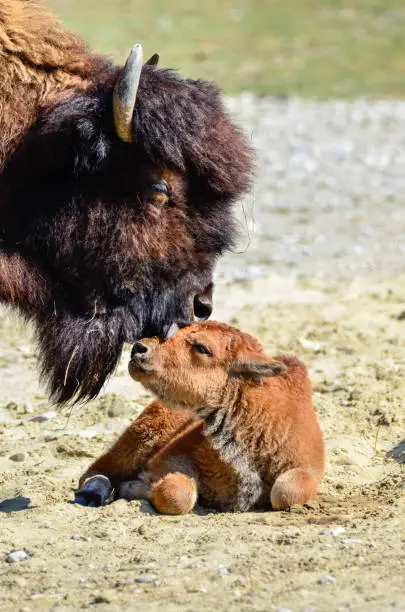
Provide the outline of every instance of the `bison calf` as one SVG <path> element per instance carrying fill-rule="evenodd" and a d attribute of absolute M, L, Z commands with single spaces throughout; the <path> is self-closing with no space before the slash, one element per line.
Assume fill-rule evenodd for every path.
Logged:
<path fill-rule="evenodd" d="M 312 406 L 311 388 L 306 368 L 296 357 L 266 357 L 257 341 L 248 335 L 228 326 L 214 322 L 204 322 L 182 329 L 163 343 L 154 338 L 142 340 L 134 345 L 129 366 L 130 375 L 158 396 L 129 427 L 111 449 L 96 461 L 82 477 L 78 500 L 82 503 L 102 504 L 115 486 L 121 498 L 148 498 L 159 512 L 170 514 L 182 514 L 190 511 L 198 499 L 205 505 L 222 510 L 244 511 L 269 500 L 273 509 L 285 509 L 294 504 L 302 504 L 316 495 L 319 482 L 324 470 L 324 451 L 322 435 Z"/>

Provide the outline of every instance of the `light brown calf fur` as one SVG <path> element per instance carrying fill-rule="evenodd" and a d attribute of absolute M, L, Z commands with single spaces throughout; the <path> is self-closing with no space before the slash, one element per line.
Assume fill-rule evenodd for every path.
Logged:
<path fill-rule="evenodd" d="M 217 509 L 246 511 L 258 504 L 271 502 L 272 509 L 278 510 L 303 503 L 316 496 L 318 484 L 324 472 L 324 451 L 322 435 L 312 406 L 311 387 L 306 368 L 296 357 L 279 356 L 274 358 L 266 357 L 257 341 L 250 336 L 226 325 L 214 322 L 204 322 L 182 329 L 163 343 L 152 337 L 134 345 L 129 370 L 132 377 L 158 396 L 128 428 L 108 452 L 93 463 L 80 480 L 80 486 L 92 475 L 105 475 L 123 498 L 148 498 L 159 512 L 170 514 L 182 514 L 190 511 L 198 499 L 203 504 Z"/>

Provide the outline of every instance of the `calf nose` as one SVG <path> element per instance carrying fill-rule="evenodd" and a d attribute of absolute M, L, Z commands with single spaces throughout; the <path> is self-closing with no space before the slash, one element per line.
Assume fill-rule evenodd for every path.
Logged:
<path fill-rule="evenodd" d="M 136 342 L 133 346 L 131 352 L 131 358 L 133 359 L 142 354 L 144 354 L 148 352 L 148 347 L 144 344 L 141 342 Z"/>

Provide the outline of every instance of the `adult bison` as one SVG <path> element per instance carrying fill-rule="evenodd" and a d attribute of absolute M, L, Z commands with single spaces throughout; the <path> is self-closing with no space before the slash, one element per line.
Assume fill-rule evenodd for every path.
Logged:
<path fill-rule="evenodd" d="M 74 35 L 63 30 L 53 17 L 29 0 L 0 0 L 0 301 L 15 306 L 36 325 L 42 369 L 55 401 L 81 400 L 94 397 L 116 365 L 124 342 L 155 334 L 164 336 L 173 321 L 183 325 L 195 318 L 207 318 L 211 311 L 212 271 L 217 258 L 231 244 L 234 234 L 232 204 L 248 186 L 251 167 L 251 152 L 239 130 L 231 122 L 222 106 L 218 90 L 206 81 L 185 79 L 170 70 L 156 68 L 157 55 L 142 65 L 142 47 L 135 45 L 124 68 L 117 67 L 104 57 L 90 53 L 83 42 Z"/>

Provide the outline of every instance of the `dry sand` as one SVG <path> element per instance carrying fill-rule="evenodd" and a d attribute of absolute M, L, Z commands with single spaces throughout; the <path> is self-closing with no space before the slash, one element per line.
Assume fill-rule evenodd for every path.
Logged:
<path fill-rule="evenodd" d="M 255 512 L 243 514 L 217 514 L 201 508 L 186 517 L 162 517 L 146 503 L 119 501 L 103 508 L 86 508 L 71 503 L 78 477 L 90 462 L 109 445 L 149 401 L 149 395 L 126 375 L 127 353 L 101 398 L 84 407 L 65 410 L 45 422 L 31 421 L 32 417 L 54 409 L 47 401 L 45 390 L 38 385 L 35 346 L 29 332 L 16 318 L 3 313 L 0 319 L 0 494 L 0 611 L 31 610 L 160 610 L 272 610 L 300 612 L 405 610 L 405 419 L 404 402 L 405 260 L 398 257 L 405 233 L 404 207 L 395 185 L 384 216 L 375 183 L 380 172 L 373 167 L 363 174 L 371 180 L 363 182 L 364 199 L 369 192 L 372 204 L 357 205 L 355 219 L 344 217 L 354 204 L 347 193 L 341 198 L 344 206 L 326 210 L 306 202 L 306 206 L 267 210 L 265 193 L 255 201 L 254 239 L 248 252 L 226 258 L 217 277 L 229 281 L 217 284 L 215 317 L 257 335 L 269 353 L 283 351 L 296 353 L 307 363 L 313 384 L 314 403 L 325 437 L 328 467 L 318 500 L 289 512 Z M 372 240 L 366 235 L 360 249 L 353 226 L 373 228 Z M 28 559 L 12 564 L 5 560 L 11 550 L 25 550 Z M 306 244 L 291 238 L 308 233 Z M 279 111 L 266 109 L 267 117 Z M 314 230 L 325 239 L 314 239 Z M 405 143 L 405 119 L 401 131 Z"/>

